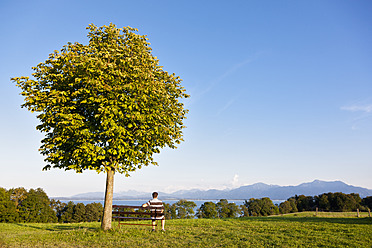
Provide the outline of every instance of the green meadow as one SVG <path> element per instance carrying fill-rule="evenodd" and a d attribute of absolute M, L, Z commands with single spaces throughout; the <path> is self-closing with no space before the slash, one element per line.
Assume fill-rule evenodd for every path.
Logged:
<path fill-rule="evenodd" d="M 351 217 L 313 217 L 314 213 L 306 213 L 301 216 L 294 214 L 285 216 L 267 217 L 257 217 L 222 219 L 173 219 L 166 222 L 166 232 L 157 231 L 152 233 L 150 226 L 135 226 L 123 225 L 119 229 L 117 223 L 113 221 L 113 229 L 109 231 L 101 231 L 99 222 L 66 224 L 50 223 L 0 223 L 0 247 L 137 247 L 141 246 L 162 247 L 372 247 L 372 218 L 364 217 L 359 218 Z"/>

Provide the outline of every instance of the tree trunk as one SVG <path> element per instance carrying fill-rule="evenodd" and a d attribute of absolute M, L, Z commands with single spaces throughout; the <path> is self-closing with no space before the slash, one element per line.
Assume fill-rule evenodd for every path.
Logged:
<path fill-rule="evenodd" d="M 113 193 L 114 174 L 114 171 L 112 170 L 108 170 L 107 172 L 106 187 L 105 194 L 105 198 L 103 214 L 103 218 L 101 222 L 101 227 L 104 231 L 105 230 L 111 229 L 112 211 Z"/>

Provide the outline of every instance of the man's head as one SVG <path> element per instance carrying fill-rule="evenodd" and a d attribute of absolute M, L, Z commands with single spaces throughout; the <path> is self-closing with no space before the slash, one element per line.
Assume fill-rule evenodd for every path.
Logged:
<path fill-rule="evenodd" d="M 152 195 L 153 198 L 157 198 L 158 197 L 158 193 L 157 192 L 153 192 Z"/>

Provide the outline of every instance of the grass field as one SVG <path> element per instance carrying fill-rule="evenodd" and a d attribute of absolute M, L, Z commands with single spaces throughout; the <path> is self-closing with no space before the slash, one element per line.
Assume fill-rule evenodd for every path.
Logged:
<path fill-rule="evenodd" d="M 51 224 L 31 223 L 20 223 L 16 224 L 0 223 L 0 247 L 138 247 L 143 246 L 154 247 L 372 247 L 372 218 L 331 217 L 318 217 L 296 216 L 292 215 L 288 216 L 240 218 L 232 219 L 200 219 L 178 220 L 167 220 L 165 233 L 159 231 L 151 232 L 151 227 L 143 226 L 123 226 L 118 230 L 117 223 L 113 223 L 113 229 L 106 232 L 100 230 L 100 223 Z M 307 213 L 311 216 L 315 213 Z"/>
<path fill-rule="evenodd" d="M 337 218 L 353 218 L 357 217 L 357 212 L 318 212 L 318 213 L 308 211 L 310 212 L 303 212 L 293 213 L 282 215 L 280 216 L 293 217 L 313 217 L 317 216 L 318 217 Z M 361 218 L 369 217 L 369 213 L 367 212 L 360 212 L 359 215 L 360 219 Z M 277 217 L 275 216 L 270 216 L 273 217 Z"/>

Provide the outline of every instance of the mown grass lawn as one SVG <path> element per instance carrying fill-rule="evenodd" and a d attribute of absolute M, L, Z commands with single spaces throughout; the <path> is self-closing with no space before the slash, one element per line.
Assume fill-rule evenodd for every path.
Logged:
<path fill-rule="evenodd" d="M 100 223 L 51 224 L 31 223 L 22 223 L 14 224 L 0 223 L 0 247 L 138 247 L 143 246 L 154 247 L 372 247 L 372 218 L 337 218 L 285 216 L 286 217 L 258 217 L 227 219 L 201 219 L 179 220 L 167 220 L 166 225 L 167 232 L 163 233 L 159 231 L 151 232 L 151 227 L 141 226 L 123 226 L 118 230 L 117 223 L 113 223 L 113 229 L 106 232 L 100 230 Z"/>

